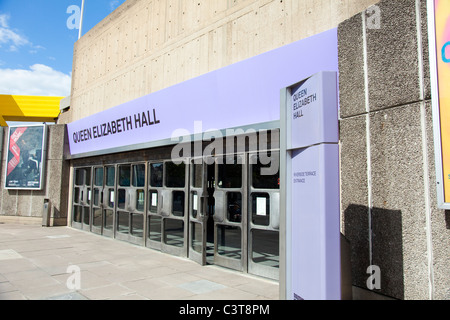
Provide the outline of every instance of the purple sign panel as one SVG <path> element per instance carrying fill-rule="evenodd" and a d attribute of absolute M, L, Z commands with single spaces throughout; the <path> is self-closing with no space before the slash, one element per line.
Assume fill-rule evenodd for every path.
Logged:
<path fill-rule="evenodd" d="M 337 40 L 337 28 L 322 33 L 212 72 L 126 103 L 69 124 L 67 125 L 70 144 L 70 152 L 72 156 L 90 153 L 112 153 L 114 149 L 126 147 L 130 149 L 143 144 L 173 139 L 177 143 L 177 137 L 172 136 L 175 131 L 179 129 L 194 133 L 194 123 L 201 120 L 203 130 L 223 129 L 240 127 L 280 120 L 280 90 L 309 76 L 323 70 L 338 71 Z"/>

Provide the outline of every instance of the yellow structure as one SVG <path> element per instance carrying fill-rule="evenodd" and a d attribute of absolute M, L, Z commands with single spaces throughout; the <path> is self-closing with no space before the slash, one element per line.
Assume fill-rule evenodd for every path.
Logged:
<path fill-rule="evenodd" d="M 33 96 L 12 95 L 0 95 L 0 126 L 7 126 L 6 121 L 16 121 L 39 122 L 53 122 L 58 116 L 60 112 L 60 102 L 64 97 Z"/>

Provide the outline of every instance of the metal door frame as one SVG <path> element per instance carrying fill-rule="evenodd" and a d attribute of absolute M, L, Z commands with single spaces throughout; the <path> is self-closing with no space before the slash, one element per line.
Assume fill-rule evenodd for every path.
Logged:
<path fill-rule="evenodd" d="M 214 156 L 215 168 L 215 189 L 214 193 L 215 203 L 215 212 L 213 217 L 214 221 L 214 264 L 243 272 L 247 272 L 247 205 L 248 201 L 247 190 L 247 172 L 246 168 L 247 162 L 247 158 L 246 153 L 237 152 L 232 154 L 224 154 Z M 218 186 L 219 182 L 219 165 L 223 165 L 217 159 L 221 158 L 224 159 L 227 157 L 231 157 L 240 158 L 242 166 L 241 171 L 242 182 L 240 188 L 223 188 Z M 222 225 L 225 229 L 230 228 L 240 228 L 241 238 L 241 255 L 240 259 L 235 259 L 218 254 L 219 247 L 218 236 L 218 227 Z M 234 192 L 241 192 L 241 221 L 240 223 L 229 221 L 227 217 L 227 198 L 228 194 Z M 228 164 L 225 161 L 224 165 Z"/>
<path fill-rule="evenodd" d="M 206 265 L 206 251 L 207 247 L 206 240 L 207 233 L 206 233 L 208 214 L 206 209 L 207 203 L 206 204 L 207 194 L 206 188 L 207 180 L 207 164 L 203 158 L 191 158 L 189 161 L 189 208 L 188 210 L 189 214 L 189 220 L 188 257 L 192 260 L 203 266 Z M 201 165 L 201 187 L 195 187 L 195 168 L 197 165 Z M 193 246 L 194 235 L 200 235 L 200 252 L 194 249 Z M 196 233 L 193 227 L 194 224 L 200 226 L 200 232 Z"/>
<path fill-rule="evenodd" d="M 72 200 L 72 214 L 71 223 L 72 227 L 82 230 L 91 232 L 92 218 L 92 204 L 90 200 L 92 192 L 92 166 L 81 166 L 74 168 L 73 190 L 74 190 Z M 81 207 L 81 222 L 74 221 L 75 213 L 74 207 L 76 206 Z M 76 182 L 77 171 L 79 170 L 83 170 L 83 185 L 77 185 Z M 89 224 L 87 225 L 84 223 L 85 219 L 85 210 L 87 207 L 89 210 Z M 75 199 L 76 194 L 75 192 L 76 188 L 80 189 L 79 199 L 76 203 Z M 89 181 L 90 182 L 86 181 L 86 171 L 84 170 L 90 169 Z"/>
<path fill-rule="evenodd" d="M 147 162 L 141 161 L 126 163 L 117 165 L 116 174 L 116 196 L 114 230 L 114 234 L 116 239 L 139 245 L 144 245 L 145 242 L 146 228 L 147 184 Z M 144 186 L 133 186 L 133 182 L 134 174 L 133 167 L 139 165 L 144 165 Z M 130 166 L 130 186 L 119 186 L 119 171 L 121 166 Z M 133 215 L 142 215 L 142 237 L 133 235 Z M 126 233 L 120 232 L 118 226 L 119 221 L 118 216 L 120 212 L 128 214 L 128 232 Z M 143 207 L 142 211 L 138 210 L 136 203 L 137 199 L 136 194 L 140 189 L 144 192 Z M 125 190 L 125 208 L 119 208 L 118 204 L 119 202 L 119 190 Z"/>
<path fill-rule="evenodd" d="M 161 251 L 173 255 L 183 257 L 188 257 L 189 224 L 189 213 L 188 209 L 189 205 L 189 159 L 184 159 L 180 160 L 185 166 L 185 182 L 184 187 L 169 187 L 166 185 L 167 179 L 167 175 L 168 163 L 175 163 L 171 160 L 164 160 L 164 177 L 160 200 L 162 221 L 161 227 L 162 227 Z M 183 245 L 179 247 L 166 243 L 168 234 L 165 227 L 167 222 L 171 220 L 174 221 L 183 221 Z M 183 216 L 181 217 L 174 215 L 173 210 L 173 192 L 184 192 L 184 207 Z"/>
<path fill-rule="evenodd" d="M 257 188 L 253 187 L 253 176 L 252 171 L 254 163 L 251 157 L 257 157 L 260 152 L 267 152 L 260 150 L 248 153 L 248 212 L 247 210 L 248 219 L 248 273 L 258 276 L 266 277 L 275 280 L 279 280 L 279 267 L 276 268 L 255 263 L 252 258 L 253 248 L 253 242 L 252 231 L 255 230 L 278 232 L 278 241 L 277 248 L 279 248 L 280 236 L 280 232 L 279 228 L 280 224 L 279 206 L 280 202 L 280 189 Z M 269 209 L 270 207 L 269 225 L 265 226 L 256 224 L 253 223 L 252 214 L 252 194 L 269 194 Z M 273 149 L 268 151 L 279 153 L 279 149 Z M 279 260 L 280 255 L 278 255 Z"/>

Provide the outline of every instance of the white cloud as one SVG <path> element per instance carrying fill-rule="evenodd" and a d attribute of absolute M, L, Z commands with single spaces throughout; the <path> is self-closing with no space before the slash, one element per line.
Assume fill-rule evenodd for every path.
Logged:
<path fill-rule="evenodd" d="M 10 51 L 17 51 L 18 47 L 26 45 L 32 45 L 27 38 L 19 34 L 10 28 L 8 24 L 9 15 L 4 14 L 0 14 L 0 46 L 4 44 L 8 45 Z"/>
<path fill-rule="evenodd" d="M 40 64 L 36 64 L 31 66 L 28 70 L 22 69 L 0 69 L 0 94 L 21 95 L 54 96 L 66 96 L 70 95 L 71 81 L 71 76 L 55 70 L 48 66 Z"/>

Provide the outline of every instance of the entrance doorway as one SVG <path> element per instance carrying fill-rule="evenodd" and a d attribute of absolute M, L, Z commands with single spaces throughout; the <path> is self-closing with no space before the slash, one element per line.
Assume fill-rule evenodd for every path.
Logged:
<path fill-rule="evenodd" d="M 74 168 L 73 227 L 144 246 L 170 254 L 188 258 L 202 265 L 212 264 L 273 279 L 278 279 L 279 257 L 279 171 L 263 174 L 270 165 L 263 161 L 258 152 L 244 152 L 199 159 L 185 159 L 178 164 L 170 160 L 132 162 L 123 164 L 94 165 Z M 275 157 L 279 157 L 278 151 L 272 151 Z"/>

